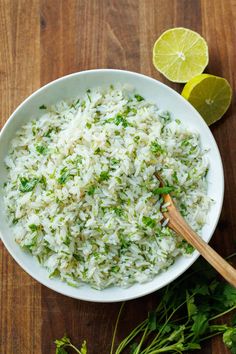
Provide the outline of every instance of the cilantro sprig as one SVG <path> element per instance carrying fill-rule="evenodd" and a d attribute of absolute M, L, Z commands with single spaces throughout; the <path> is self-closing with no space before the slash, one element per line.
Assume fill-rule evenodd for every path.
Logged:
<path fill-rule="evenodd" d="M 128 348 L 132 348 L 131 354 L 182 353 L 186 351 L 200 350 L 203 341 L 217 335 L 223 335 L 223 342 L 231 351 L 234 354 L 236 353 L 236 322 L 234 319 L 231 325 L 223 324 L 217 324 L 217 319 L 221 318 L 226 314 L 236 309 L 236 289 L 230 285 L 219 280 L 216 273 L 205 261 L 199 260 L 195 264 L 190 270 L 177 280 L 168 286 L 158 292 L 160 300 L 155 310 L 149 313 L 147 318 L 130 332 L 119 344 L 115 351 L 111 350 L 111 354 L 118 354 L 125 353 Z M 113 338 L 117 335 L 115 332 Z"/>
<path fill-rule="evenodd" d="M 125 353 L 136 354 L 183 353 L 187 351 L 200 350 L 204 341 L 217 335 L 222 335 L 223 342 L 232 353 L 236 354 L 236 316 L 233 317 L 231 325 L 226 324 L 222 324 L 225 315 L 233 312 L 236 308 L 236 289 L 230 285 L 218 279 L 216 272 L 204 261 L 200 259 L 195 263 L 193 267 L 178 279 L 166 287 L 158 291 L 157 295 L 159 300 L 155 309 L 147 314 L 147 318 L 136 326 L 118 345 L 115 350 L 116 335 L 123 308 L 125 303 L 122 303 L 117 318 L 111 344 L 110 354 L 121 354 Z M 68 337 L 64 337 L 56 342 L 56 354 L 67 354 L 66 348 L 72 348 L 76 353 L 83 354 L 87 354 L 86 342 L 84 342 L 80 350 L 73 345 Z"/>
<path fill-rule="evenodd" d="M 76 353 L 81 354 L 87 354 L 87 348 L 86 341 L 83 342 L 81 347 L 80 349 L 74 346 L 71 342 L 70 338 L 66 336 L 65 336 L 60 339 L 55 340 L 56 348 L 56 354 L 66 354 L 70 353 L 65 349 L 68 348 L 72 348 Z"/>

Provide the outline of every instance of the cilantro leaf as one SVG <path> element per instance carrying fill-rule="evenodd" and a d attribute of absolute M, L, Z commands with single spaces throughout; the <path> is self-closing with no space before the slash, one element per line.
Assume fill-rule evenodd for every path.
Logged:
<path fill-rule="evenodd" d="M 38 153 L 38 154 L 45 155 L 46 154 L 48 149 L 47 148 L 45 145 L 37 145 L 35 148 Z"/>
<path fill-rule="evenodd" d="M 156 142 L 158 141 L 152 141 L 151 144 L 151 148 L 150 146 L 151 152 L 152 152 L 156 154 L 157 153 L 158 153 L 162 154 L 164 151 L 161 146 Z"/>
<path fill-rule="evenodd" d="M 141 95 L 137 94 L 134 95 L 134 96 L 138 102 L 145 100 L 144 99 Z"/>
<path fill-rule="evenodd" d="M 126 118 L 125 118 L 121 115 L 119 114 L 115 117 L 114 122 L 116 126 L 117 124 L 117 126 L 121 124 L 122 126 L 126 128 L 128 125 L 129 127 L 129 124 Z"/>
<path fill-rule="evenodd" d="M 173 191 L 175 188 L 171 186 L 164 186 L 166 187 L 161 187 L 157 188 L 152 191 L 154 195 L 167 194 Z"/>
<path fill-rule="evenodd" d="M 70 172 L 69 172 L 67 167 L 64 167 L 60 172 L 60 176 L 57 180 L 59 184 L 63 185 L 67 182 L 70 177 Z"/>
<path fill-rule="evenodd" d="M 223 289 L 224 304 L 228 307 L 236 306 L 236 288 L 235 288 L 228 284 L 225 284 L 224 291 Z"/>
<path fill-rule="evenodd" d="M 193 316 L 193 322 L 194 322 L 191 328 L 192 331 L 194 335 L 194 340 L 195 340 L 201 337 L 207 330 L 209 326 L 208 319 L 205 313 L 200 312 Z"/>
<path fill-rule="evenodd" d="M 39 181 L 39 179 L 37 178 L 27 179 L 29 178 L 23 177 L 18 178 L 20 179 L 20 183 L 19 190 L 24 193 L 32 191 L 38 183 Z"/>
<path fill-rule="evenodd" d="M 232 353 L 236 353 L 236 328 L 234 327 L 229 327 L 223 334 L 223 341 L 226 346 L 230 349 Z"/>
<path fill-rule="evenodd" d="M 186 291 L 186 302 L 187 306 L 188 318 L 192 318 L 192 316 L 196 314 L 198 310 L 196 305 L 195 304 L 193 295 L 191 298 L 188 291 Z"/>
<path fill-rule="evenodd" d="M 99 178 L 99 182 L 103 181 L 107 181 L 108 180 L 110 176 L 109 175 L 109 171 L 102 171 L 100 174 Z"/>
<path fill-rule="evenodd" d="M 85 340 L 82 344 L 82 346 L 80 350 L 81 354 L 87 354 L 87 345 Z"/>
<path fill-rule="evenodd" d="M 65 335 L 60 339 L 55 340 L 54 344 L 55 343 L 57 348 L 63 347 L 65 344 L 71 344 L 70 338 Z"/>
<path fill-rule="evenodd" d="M 149 217 L 145 216 L 143 216 L 142 221 L 144 225 L 149 227 L 154 228 L 156 225 L 156 221 L 153 219 Z"/>
<path fill-rule="evenodd" d="M 87 192 L 89 194 L 87 195 L 93 196 L 95 192 L 96 188 L 95 186 L 90 186 Z"/>
<path fill-rule="evenodd" d="M 67 351 L 62 347 L 58 347 L 60 348 L 56 348 L 56 354 L 69 354 L 68 351 Z"/>
<path fill-rule="evenodd" d="M 40 106 L 39 105 L 39 109 L 44 110 L 42 109 L 47 109 L 47 108 L 44 104 Z"/>
<path fill-rule="evenodd" d="M 34 232 L 38 230 L 38 226 L 35 224 L 30 224 L 29 227 L 32 232 Z"/>
<path fill-rule="evenodd" d="M 154 311 L 150 312 L 149 311 L 148 318 L 148 322 L 149 328 L 151 331 L 155 331 L 157 329 L 157 325 L 156 320 L 157 322 L 156 312 Z"/>

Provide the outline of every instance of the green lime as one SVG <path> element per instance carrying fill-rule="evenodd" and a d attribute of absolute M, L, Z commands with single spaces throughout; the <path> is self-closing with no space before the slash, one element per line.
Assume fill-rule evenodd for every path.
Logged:
<path fill-rule="evenodd" d="M 156 41 L 153 48 L 153 63 L 156 68 L 160 72 L 171 81 L 175 82 L 184 83 L 203 72 L 208 63 L 208 47 L 206 41 L 197 33 L 188 29 L 179 27 L 170 29 L 164 32 Z"/>
<path fill-rule="evenodd" d="M 227 110 L 230 104 L 232 97 L 232 90 L 230 85 L 226 79 L 217 76 L 206 74 L 202 74 L 195 77 L 188 82 L 184 87 L 182 92 L 182 96 L 188 100 L 196 109 L 201 115 L 204 119 L 208 125 L 210 125 L 220 119 Z"/>

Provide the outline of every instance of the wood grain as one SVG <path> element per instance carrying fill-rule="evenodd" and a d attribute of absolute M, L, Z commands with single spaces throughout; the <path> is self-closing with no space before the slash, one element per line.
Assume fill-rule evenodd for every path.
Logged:
<path fill-rule="evenodd" d="M 214 74 L 223 76 L 229 80 L 235 92 L 236 86 L 235 74 L 236 52 L 235 46 L 236 22 L 236 0 L 60 0 L 0 0 L 0 121 L 2 126 L 16 106 L 33 91 L 42 85 L 60 76 L 77 71 L 95 68 L 116 68 L 136 71 L 154 77 L 180 91 L 183 86 L 170 83 L 153 68 L 151 55 L 154 41 L 166 29 L 176 26 L 183 26 L 196 30 L 207 39 L 210 51 L 210 61 L 207 71 Z M 31 278 L 15 263 L 1 244 L 0 249 L 0 354 L 54 354 L 53 340 L 67 332 L 77 344 L 86 338 L 88 342 L 89 354 L 109 354 L 111 336 L 120 304 L 98 304 L 79 301 L 62 296 L 40 285 Z M 223 160 L 226 183 L 224 206 L 219 224 L 211 243 L 220 254 L 225 256 L 235 251 L 236 229 L 236 167 L 235 163 L 236 149 L 236 106 L 234 93 L 233 102 L 224 119 L 212 127 L 212 131 L 217 141 Z M 142 298 L 128 302 L 124 311 L 118 332 L 118 341 L 156 304 L 156 293 Z M 202 354 L 228 354 L 220 339 L 216 338 L 210 342 L 206 343 L 201 351 Z"/>

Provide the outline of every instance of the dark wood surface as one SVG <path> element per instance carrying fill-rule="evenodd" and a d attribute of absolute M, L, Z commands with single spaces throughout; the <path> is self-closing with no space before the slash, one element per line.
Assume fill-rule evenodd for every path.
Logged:
<path fill-rule="evenodd" d="M 99 0 L 0 0 L 0 117 L 2 126 L 10 114 L 24 98 L 44 84 L 63 75 L 78 71 L 95 68 L 116 68 L 136 71 L 154 77 L 180 91 L 183 86 L 170 83 L 153 68 L 152 61 L 152 47 L 156 38 L 165 30 L 172 27 L 183 26 L 197 31 L 205 37 L 209 45 L 210 59 L 207 71 L 227 78 L 236 92 L 236 47 L 235 43 L 236 29 L 236 0 L 230 0 Z M 16 264 L 1 243 L 0 250 L 0 354 L 47 354 L 54 353 L 53 340 L 67 333 L 78 344 L 84 339 L 88 341 L 89 354 L 108 354 L 116 316 L 119 309 L 120 304 L 98 304 L 74 300 L 58 294 L 37 283 Z M 211 243 L 223 257 L 235 251 L 236 229 L 236 162 L 236 106 L 234 93 L 233 103 L 224 118 L 211 128 L 219 147 L 223 161 L 225 174 L 225 199 L 220 221 Z M 156 302 L 156 293 L 127 303 L 123 314 L 118 332 L 118 340 L 154 307 Z M 206 343 L 201 351 L 202 354 L 224 354 L 228 352 L 221 343 L 220 339 L 216 338 L 210 342 Z"/>

